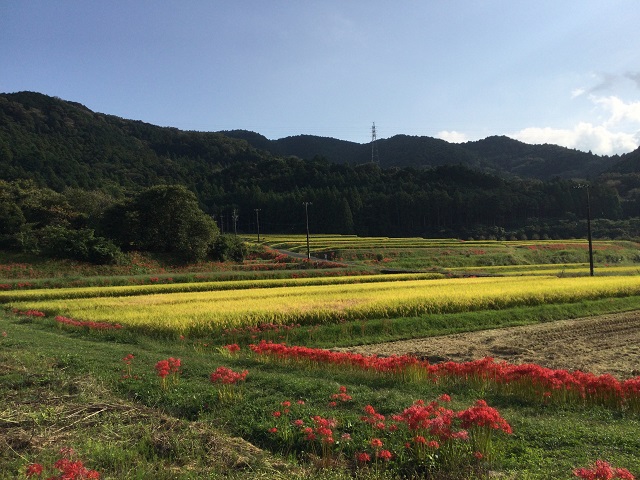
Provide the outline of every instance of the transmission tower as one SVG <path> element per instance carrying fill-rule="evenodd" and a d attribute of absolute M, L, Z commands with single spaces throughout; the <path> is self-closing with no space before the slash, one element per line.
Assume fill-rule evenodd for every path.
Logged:
<path fill-rule="evenodd" d="M 377 141 L 376 143 L 377 138 L 375 122 L 373 122 L 371 129 L 371 140 L 372 152 L 371 163 L 374 164 L 379 164 L 379 158 L 377 146 Z"/>

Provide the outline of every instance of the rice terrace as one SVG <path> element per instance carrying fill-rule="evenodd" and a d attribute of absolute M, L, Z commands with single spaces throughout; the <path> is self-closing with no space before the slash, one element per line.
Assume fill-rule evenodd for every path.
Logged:
<path fill-rule="evenodd" d="M 589 276 L 588 242 L 581 240 L 470 240 L 312 235 L 267 235 L 243 239 L 249 251 L 243 262 L 208 262 L 175 267 L 151 255 L 131 254 L 125 264 L 97 266 L 75 261 L 37 259 L 4 252 L 0 258 L 0 452 L 0 478 L 50 478 L 177 479 L 222 478 L 425 479 L 628 479 L 640 476 L 640 243 L 597 239 L 593 244 L 595 276 Z"/>

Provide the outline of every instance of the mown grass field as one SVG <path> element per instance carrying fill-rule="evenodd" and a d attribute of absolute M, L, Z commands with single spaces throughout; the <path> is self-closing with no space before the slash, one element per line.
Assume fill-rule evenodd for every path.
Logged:
<path fill-rule="evenodd" d="M 24 478 L 28 465 L 41 464 L 51 475 L 61 447 L 73 447 L 76 457 L 106 478 L 299 478 L 574 479 L 572 471 L 601 459 L 640 476 L 640 381 L 571 376 L 537 367 L 515 380 L 510 370 L 504 381 L 482 369 L 463 374 L 451 373 L 468 367 L 451 365 L 445 377 L 426 366 L 388 367 L 386 360 L 360 358 L 352 365 L 318 348 L 372 343 L 390 339 L 415 338 L 596 314 L 640 309 L 640 280 L 633 263 L 635 244 L 602 242 L 600 251 L 621 256 L 614 276 L 598 274 L 606 265 L 599 263 L 596 278 L 584 277 L 584 241 L 575 247 L 558 247 L 559 242 L 487 242 L 453 248 L 453 241 L 393 240 L 394 247 L 379 247 L 383 240 L 329 237 L 318 239 L 318 251 L 351 252 L 354 256 L 340 261 L 378 268 L 399 268 L 411 259 L 421 259 L 410 270 L 431 270 L 427 260 L 451 249 L 450 263 L 431 274 L 298 278 L 299 269 L 290 278 L 218 282 L 205 281 L 58 289 L 12 288 L 0 293 L 0 397 L 0 478 Z M 511 428 L 513 433 L 463 422 L 474 412 L 489 412 L 473 405 L 483 399 Z M 313 362 L 294 349 L 284 357 L 249 348 L 263 340 L 309 347 Z M 512 267 L 507 277 L 494 270 L 507 255 L 535 255 L 545 261 Z M 410 412 L 427 412 L 415 401 L 440 402 L 420 431 L 411 429 Z M 548 259 L 562 251 L 562 257 L 576 256 L 576 276 L 558 274 Z M 227 384 L 212 381 L 212 375 L 220 366 L 247 377 Z M 161 378 L 158 361 L 180 358 L 179 370 Z M 481 278 L 468 278 L 482 256 L 493 259 Z M 435 429 L 436 423 L 451 420 L 450 430 Z M 282 237 L 279 244 L 293 250 L 292 238 Z M 122 328 L 93 328 L 100 323 Z M 442 278 L 453 272 L 465 278 Z M 76 322 L 56 321 L 56 315 Z"/>

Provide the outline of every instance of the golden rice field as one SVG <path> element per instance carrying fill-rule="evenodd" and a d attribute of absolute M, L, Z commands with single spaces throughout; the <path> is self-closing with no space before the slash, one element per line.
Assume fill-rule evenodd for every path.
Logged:
<path fill-rule="evenodd" d="M 200 334 L 216 332 L 223 328 L 252 326 L 264 323 L 293 324 L 322 324 L 350 320 L 403 317 L 557 303 L 577 302 L 581 300 L 640 295 L 640 282 L 637 276 L 562 278 L 554 276 L 512 277 L 387 281 L 372 283 L 346 283 L 311 285 L 293 285 L 269 288 L 231 289 L 216 291 L 157 293 L 138 295 L 40 300 L 8 301 L 7 306 L 23 311 L 31 309 L 43 311 L 50 315 L 61 315 L 79 320 L 99 322 L 116 322 L 127 328 L 142 332 L 159 332 L 181 334 Z"/>
<path fill-rule="evenodd" d="M 545 275 L 570 275 L 578 273 L 584 274 L 589 271 L 589 264 L 583 263 L 579 264 L 568 264 L 564 265 L 556 264 L 522 265 L 486 266 L 464 267 L 451 267 L 447 270 L 455 272 L 476 273 L 486 275 L 528 275 L 532 276 Z M 597 266 L 598 275 L 640 275 L 640 265 L 621 265 L 617 266 Z"/>
<path fill-rule="evenodd" d="M 355 235 L 312 235 L 309 239 L 310 249 L 314 252 L 320 252 L 327 250 L 342 249 L 392 248 L 494 248 L 502 246 L 521 247 L 541 247 L 563 243 L 571 246 L 582 245 L 586 246 L 587 241 L 582 239 L 576 239 L 559 242 L 558 240 L 513 240 L 507 241 L 485 240 L 463 240 L 451 238 L 436 239 L 417 237 L 405 237 L 401 238 L 387 237 L 359 237 Z M 262 237 L 261 243 L 269 245 L 274 248 L 280 248 L 295 251 L 306 251 L 307 240 L 305 235 L 281 235 L 269 234 Z M 616 244 L 616 241 L 597 240 L 598 245 Z M 247 238 L 246 241 L 255 241 L 255 238 Z"/>

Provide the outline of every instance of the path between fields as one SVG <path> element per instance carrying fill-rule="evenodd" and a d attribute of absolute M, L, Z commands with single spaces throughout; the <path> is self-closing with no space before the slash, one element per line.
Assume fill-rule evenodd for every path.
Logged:
<path fill-rule="evenodd" d="M 627 378 L 640 375 L 640 310 L 623 313 L 552 322 L 520 327 L 513 327 L 403 341 L 399 341 L 341 349 L 364 354 L 392 355 L 412 354 L 421 358 L 427 358 L 433 363 L 446 360 L 467 361 L 487 357 L 519 364 L 526 363 L 535 363 L 548 368 L 589 371 L 598 374 L 610 373 L 620 378 Z"/>

